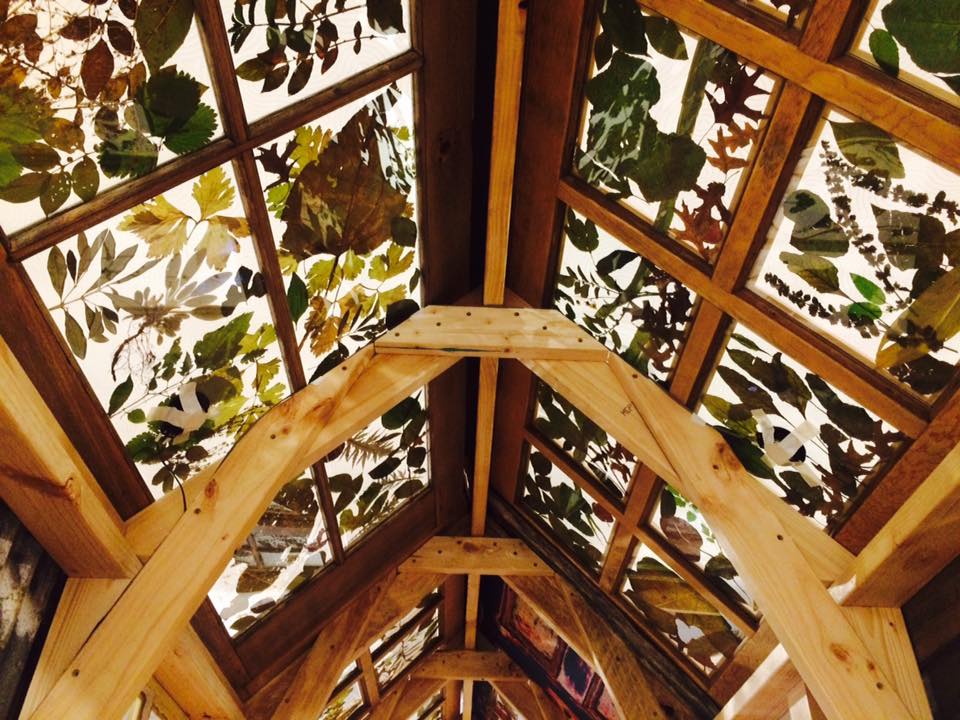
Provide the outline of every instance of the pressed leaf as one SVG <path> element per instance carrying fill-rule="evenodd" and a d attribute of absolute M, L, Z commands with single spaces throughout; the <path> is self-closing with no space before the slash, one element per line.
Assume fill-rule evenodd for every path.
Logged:
<path fill-rule="evenodd" d="M 403 21 L 403 10 L 401 0 L 367 0 L 366 4 L 368 25 L 378 32 L 385 34 L 392 34 L 405 32 Z"/>
<path fill-rule="evenodd" d="M 838 270 L 830 261 L 820 256 L 807 253 L 801 254 L 782 252 L 779 257 L 788 267 L 794 273 L 804 280 L 815 289 L 821 292 L 834 293 L 840 290 Z"/>
<path fill-rule="evenodd" d="M 102 38 L 89 50 L 85 53 L 80 70 L 80 76 L 83 83 L 84 91 L 89 98 L 96 99 L 114 73 L 114 57 L 106 43 Z"/>
<path fill-rule="evenodd" d="M 904 47 L 917 66 L 930 72 L 941 73 L 960 73 L 960 3 L 956 0 L 927 0 L 921 3 L 914 0 L 894 0 L 883 8 L 882 13 L 884 24 L 898 43 Z"/>
<path fill-rule="evenodd" d="M 893 36 L 886 29 L 876 28 L 871 33 L 869 37 L 869 47 L 873 57 L 880 68 L 889 75 L 896 77 L 899 73 L 899 48 Z"/>
<path fill-rule="evenodd" d="M 87 348 L 87 340 L 84 331 L 78 322 L 74 319 L 71 314 L 64 309 L 65 323 L 65 334 L 69 347 L 76 357 L 82 359 L 85 357 Z"/>
<path fill-rule="evenodd" d="M 63 254 L 59 247 L 53 246 L 48 255 L 47 266 L 48 274 L 52 284 L 58 295 L 62 298 L 67 273 L 67 269 L 65 259 Z"/>
<path fill-rule="evenodd" d="M 403 400 L 384 414 L 381 419 L 384 428 L 391 430 L 399 429 L 413 418 L 417 414 L 423 411 L 419 402 L 416 398 L 410 397 Z"/>
<path fill-rule="evenodd" d="M 149 68 L 152 73 L 156 72 L 171 58 L 184 42 L 192 24 L 194 9 L 193 0 L 142 0 L 139 5 L 134 23 L 134 27 L 139 45 Z"/>
<path fill-rule="evenodd" d="M 10 152 L 19 164 L 26 168 L 37 171 L 48 170 L 59 164 L 60 156 L 55 150 L 48 145 L 40 142 L 34 142 L 22 145 L 17 145 L 11 148 Z"/>
<path fill-rule="evenodd" d="M 181 128 L 168 134 L 164 140 L 164 145 L 170 150 L 180 155 L 196 151 L 208 143 L 217 127 L 216 113 L 213 108 L 204 103 L 200 103 L 195 111 Z"/>
<path fill-rule="evenodd" d="M 86 39 L 101 27 L 103 21 L 98 18 L 87 15 L 77 15 L 70 20 L 60 31 L 61 37 L 71 40 L 77 41 Z"/>
<path fill-rule="evenodd" d="M 675 516 L 660 517 L 660 526 L 667 540 L 688 559 L 694 562 L 699 561 L 703 538 L 695 527 L 685 520 Z"/>
<path fill-rule="evenodd" d="M 192 188 L 192 195 L 200 210 L 201 217 L 205 219 L 230 208 L 235 196 L 235 192 L 225 172 L 222 167 L 216 167 L 202 175 L 194 184 Z"/>
<path fill-rule="evenodd" d="M 287 301 L 293 322 L 296 323 L 305 312 L 308 306 L 308 298 L 307 287 L 301 278 L 295 272 L 291 278 L 287 291 Z"/>
<path fill-rule="evenodd" d="M 645 20 L 637 3 L 632 0 L 606 0 L 600 18 L 601 24 L 605 33 L 615 47 L 633 54 L 646 54 L 647 48 L 645 26 Z"/>
<path fill-rule="evenodd" d="M 867 302 L 877 305 L 881 305 L 885 302 L 886 298 L 885 294 L 880 287 L 866 277 L 851 272 L 851 278 L 855 286 Z"/>
<path fill-rule="evenodd" d="M 875 361 L 878 368 L 885 369 L 917 359 L 940 347 L 960 331 L 960 265 L 946 273 L 929 287 L 895 320 L 886 333 L 877 354 Z"/>
<path fill-rule="evenodd" d="M 28 173 L 18 177 L 0 189 L 0 199 L 13 203 L 23 203 L 37 199 L 45 189 L 50 180 L 50 175 L 46 172 Z"/>
<path fill-rule="evenodd" d="M 644 18 L 647 41 L 660 53 L 675 60 L 686 60 L 688 56 L 683 38 L 677 26 L 673 21 L 663 17 L 655 16 L 649 16 Z"/>
<path fill-rule="evenodd" d="M 49 180 L 40 196 L 40 204 L 45 214 L 49 215 L 53 213 L 63 205 L 70 195 L 71 185 L 70 175 L 65 172 L 61 172 L 52 175 Z"/>
<path fill-rule="evenodd" d="M 118 21 L 112 20 L 107 22 L 107 33 L 110 43 L 116 51 L 124 55 L 130 56 L 134 54 L 135 45 L 133 36 L 127 27 Z"/>
<path fill-rule="evenodd" d="M 118 411 L 124 405 L 131 395 L 133 388 L 133 383 L 132 379 L 129 375 L 127 379 L 117 385 L 113 391 L 109 400 L 108 414 L 112 415 Z"/>
<path fill-rule="evenodd" d="M 301 91 L 306 85 L 312 73 L 314 61 L 312 56 L 299 61 L 293 73 L 291 74 L 287 89 L 289 95 L 293 95 Z"/>
<path fill-rule="evenodd" d="M 895 141 L 888 133 L 868 123 L 862 122 L 830 122 L 839 150 L 849 162 L 862 169 L 885 178 L 905 178 L 905 170 L 900 159 L 899 150 Z"/>
<path fill-rule="evenodd" d="M 75 165 L 71 172 L 72 183 L 74 191 L 80 199 L 86 202 L 92 199 L 96 194 L 99 186 L 100 174 L 95 162 L 90 157 L 84 157 Z"/>
<path fill-rule="evenodd" d="M 44 129 L 43 138 L 52 147 L 62 151 L 67 152 L 83 147 L 85 136 L 83 129 L 76 124 L 63 118 L 52 118 Z"/>

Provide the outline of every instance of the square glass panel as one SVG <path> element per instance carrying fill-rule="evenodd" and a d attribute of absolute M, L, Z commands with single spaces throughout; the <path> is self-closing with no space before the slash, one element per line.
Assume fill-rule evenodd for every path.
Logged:
<path fill-rule="evenodd" d="M 438 692 L 421 706 L 414 714 L 410 716 L 409 720 L 442 720 L 443 716 L 443 703 L 444 697 L 442 692 Z"/>
<path fill-rule="evenodd" d="M 756 616 L 759 611 L 742 582 L 737 571 L 726 556 L 698 508 L 671 486 L 664 484 L 660 492 L 659 502 L 655 503 L 648 524 L 682 555 L 700 569 L 709 581 Z"/>
<path fill-rule="evenodd" d="M 553 538 L 589 571 L 597 575 L 613 532 L 614 519 L 602 506 L 583 492 L 575 482 L 535 449 L 530 449 L 528 463 L 522 483 L 521 504 L 535 514 L 549 529 Z"/>
<path fill-rule="evenodd" d="M 317 720 L 348 720 L 365 702 L 359 680 L 348 685 L 338 692 Z"/>
<path fill-rule="evenodd" d="M 255 151 L 302 359 L 307 378 L 312 380 L 384 331 L 386 314 L 418 307 L 419 263 L 411 80 L 407 77 L 375 94 L 348 105 Z"/>
<path fill-rule="evenodd" d="M 244 544 L 237 548 L 232 559 L 210 593 L 210 598 L 232 637 L 239 634 L 264 618 L 291 593 L 318 573 L 332 558 L 328 534 L 320 509 L 317 485 L 313 477 L 309 474 L 286 484 L 271 503 Z"/>
<path fill-rule="evenodd" d="M 412 608 L 400 619 L 371 644 L 370 652 L 375 655 L 383 645 L 390 643 L 399 636 L 404 628 L 411 623 L 430 605 L 438 601 L 440 596 L 439 592 L 433 592 L 422 599 L 417 605 Z"/>
<path fill-rule="evenodd" d="M 106 4 L 79 0 L 26 1 L 11 4 L 0 31 L 0 140 L 0 223 L 8 235 L 66 207 L 84 202 L 125 179 L 147 175 L 161 163 L 204 147 L 218 131 L 218 115 L 191 2 L 170 2 L 139 9 L 137 0 Z"/>
<path fill-rule="evenodd" d="M 600 15 L 600 29 L 593 48 L 593 60 L 585 90 L 583 131 L 573 166 L 581 179 L 620 201 L 646 221 L 708 261 L 713 259 L 728 230 L 740 187 L 749 170 L 776 83 L 774 77 L 742 62 L 736 55 L 709 40 L 692 35 L 667 18 L 647 13 L 633 0 L 606 0 Z"/>
<path fill-rule="evenodd" d="M 601 342 L 650 378 L 662 383 L 667 381 L 685 340 L 696 296 L 679 282 L 587 219 L 570 210 L 568 214 L 554 298 L 554 306 Z"/>
<path fill-rule="evenodd" d="M 922 2 L 915 0 L 873 0 L 868 7 L 852 50 L 854 55 L 869 62 L 888 74 L 955 105 L 960 105 L 960 49 L 957 44 L 956 25 L 960 9 L 953 0 Z"/>
<path fill-rule="evenodd" d="M 639 545 L 635 557 L 627 571 L 621 593 L 634 606 L 653 628 L 667 637 L 700 670 L 709 675 L 734 654 L 742 638 L 738 630 L 725 619 L 721 612 L 644 545 Z"/>
<path fill-rule="evenodd" d="M 221 0 L 221 8 L 229 34 L 242 97 L 248 120 L 253 121 L 344 80 L 400 54 L 411 47 L 409 0 L 325 0 L 309 3 L 283 0 L 263 3 L 240 0 Z"/>
<path fill-rule="evenodd" d="M 230 167 L 222 165 L 25 261 L 25 268 L 77 362 L 156 497 L 226 454 L 235 441 L 270 407 L 287 395 L 286 376 L 255 251 Z"/>
<path fill-rule="evenodd" d="M 797 509 L 820 524 L 832 527 L 842 519 L 851 502 L 895 460 L 905 437 L 794 360 L 781 354 L 744 326 L 735 326 L 718 368 L 703 397 L 699 415 L 721 432 L 746 469 Z"/>
<path fill-rule="evenodd" d="M 589 419 L 574 406 L 542 381 L 538 383 L 536 415 L 533 422 L 537 430 L 550 440 L 558 444 L 574 464 L 579 464 L 604 488 L 608 490 L 620 501 L 624 499 L 638 460 L 622 445 Z"/>
<path fill-rule="evenodd" d="M 326 457 L 325 465 L 343 545 L 347 549 L 426 489 L 430 484 L 428 414 L 425 408 L 425 390 L 402 401 L 378 419 L 353 436 Z"/>
<path fill-rule="evenodd" d="M 422 656 L 429 646 L 439 639 L 439 608 L 435 608 L 430 612 L 425 614 L 419 622 L 407 630 L 406 634 L 394 644 L 388 647 L 379 658 L 375 658 L 375 667 L 379 685 L 383 688 L 396 678 L 417 659 Z"/>
<path fill-rule="evenodd" d="M 871 125 L 851 119 L 834 108 L 828 110 L 795 174 L 770 232 L 767 248 L 754 269 L 754 288 L 872 366 L 889 373 L 921 396 L 936 396 L 953 377 L 960 354 L 958 302 L 960 282 L 960 176 Z"/>

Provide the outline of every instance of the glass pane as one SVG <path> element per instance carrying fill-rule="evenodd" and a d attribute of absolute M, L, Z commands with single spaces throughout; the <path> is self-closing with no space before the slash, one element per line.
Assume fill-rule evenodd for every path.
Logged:
<path fill-rule="evenodd" d="M 569 210 L 554 300 L 555 307 L 647 376 L 662 383 L 666 381 L 684 343 L 696 296 L 672 277 L 582 216 Z"/>
<path fill-rule="evenodd" d="M 659 502 L 654 504 L 649 525 L 688 560 L 700 568 L 710 581 L 755 615 L 759 612 L 732 564 L 725 556 L 716 538 L 697 507 L 668 484 L 661 489 Z"/>
<path fill-rule="evenodd" d="M 9 234 L 61 209 L 87 200 L 124 179 L 149 174 L 159 163 L 204 147 L 218 131 L 218 119 L 209 76 L 190 2 L 155 3 L 139 13 L 137 0 L 106 4 L 79 0 L 26 0 L 11 5 L 0 31 L 0 114 L 6 122 L 0 123 L 0 209 L 4 231 Z"/>
<path fill-rule="evenodd" d="M 603 557 L 613 532 L 614 518 L 602 507 L 582 491 L 573 480 L 556 467 L 542 454 L 531 448 L 525 478 L 522 484 L 521 503 L 539 517 L 550 529 L 555 539 L 589 571 L 599 573 Z"/>
<path fill-rule="evenodd" d="M 420 622 L 410 629 L 402 639 L 390 648 L 379 658 L 375 660 L 375 665 L 378 681 L 381 687 L 385 687 L 423 654 L 428 647 L 435 641 L 439 639 L 439 609 L 435 608 L 432 612 L 426 614 Z"/>
<path fill-rule="evenodd" d="M 135 463 L 158 497 L 207 465 L 223 457 L 233 444 L 264 412 L 287 394 L 286 378 L 253 243 L 229 166 L 222 166 L 25 261 L 26 270 Z"/>
<path fill-rule="evenodd" d="M 742 62 L 736 55 L 708 40 L 692 35 L 668 19 L 643 12 L 634 0 L 606 0 L 600 16 L 600 29 L 594 45 L 594 62 L 585 89 L 585 122 L 574 165 L 579 175 L 587 182 L 615 198 L 706 260 L 712 260 L 728 229 L 739 188 L 749 168 L 775 86 L 774 77 Z"/>
<path fill-rule="evenodd" d="M 960 105 L 960 53 L 957 46 L 956 31 L 958 8 L 952 0 L 936 1 L 925 3 L 914 0 L 873 0 L 866 12 L 863 23 L 853 46 L 853 54 L 873 64 L 891 76 L 899 78 L 950 103 Z"/>
<path fill-rule="evenodd" d="M 264 189 L 307 379 L 311 380 L 384 331 L 387 309 L 408 309 L 418 299 L 419 267 L 411 81 L 407 77 L 394 86 L 338 110 L 256 152 Z"/>
<path fill-rule="evenodd" d="M 605 488 L 611 491 L 620 501 L 624 498 L 637 462 L 636 458 L 622 445 L 584 415 L 546 383 L 540 382 L 537 389 L 537 413 L 533 424 L 544 436 L 558 444 L 574 463 L 579 464 Z"/>
<path fill-rule="evenodd" d="M 273 500 L 244 544 L 237 548 L 232 559 L 210 593 L 210 598 L 231 635 L 236 635 L 260 621 L 288 595 L 319 572 L 332 558 L 327 530 L 320 511 L 318 491 L 313 476 L 307 475 L 287 484 Z"/>
<path fill-rule="evenodd" d="M 367 0 L 339 0 L 310 3 L 283 0 L 273 3 L 221 0 L 221 7 L 230 37 L 239 84 L 248 120 L 252 121 L 374 66 L 410 48 L 410 0 Z"/>
<path fill-rule="evenodd" d="M 534 608 L 514 593 L 510 592 L 508 596 L 511 600 L 501 621 L 502 625 L 521 643 L 525 650 L 537 658 L 541 664 L 550 664 L 563 644 L 559 637 L 553 629 L 540 615 Z"/>
<path fill-rule="evenodd" d="M 703 672 L 710 674 L 735 652 L 742 638 L 739 633 L 712 604 L 664 563 L 646 546 L 640 545 L 625 578 L 622 590 L 624 597 L 632 603 L 655 629 L 664 635 Z"/>
<path fill-rule="evenodd" d="M 425 408 L 425 391 L 421 391 L 404 400 L 332 452 L 324 459 L 343 545 L 347 549 L 429 486 L 428 412 Z"/>
<path fill-rule="evenodd" d="M 888 372 L 920 395 L 937 395 L 954 375 L 960 344 L 957 304 L 960 290 L 960 177 L 876 128 L 829 109 L 804 164 L 798 167 L 771 231 L 766 252 L 754 271 L 756 288 L 871 365 Z"/>
<path fill-rule="evenodd" d="M 865 485 L 874 480 L 896 456 L 905 437 L 790 358 L 784 356 L 743 326 L 735 327 L 721 362 L 703 397 L 699 415 L 717 427 L 748 470 L 805 515 L 812 517 L 821 525 L 834 526 Z"/>
<path fill-rule="evenodd" d="M 354 682 L 349 685 L 339 692 L 328 705 L 317 720 L 345 720 L 351 716 L 355 711 L 364 705 L 364 700 L 361 688 L 359 682 Z"/>
<path fill-rule="evenodd" d="M 403 628 L 413 621 L 426 607 L 438 600 L 440 596 L 439 592 L 434 592 L 424 597 L 416 606 L 412 608 L 399 620 L 371 644 L 370 651 L 372 654 L 376 654 L 380 647 L 391 642 L 399 635 Z"/>

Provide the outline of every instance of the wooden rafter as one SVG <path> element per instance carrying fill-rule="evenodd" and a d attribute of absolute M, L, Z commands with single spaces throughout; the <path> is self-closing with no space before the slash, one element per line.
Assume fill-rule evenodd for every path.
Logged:
<path fill-rule="evenodd" d="M 521 540 L 501 538 L 436 536 L 429 540 L 400 565 L 399 573 L 418 573 L 496 575 L 551 575 L 553 571 Z"/>

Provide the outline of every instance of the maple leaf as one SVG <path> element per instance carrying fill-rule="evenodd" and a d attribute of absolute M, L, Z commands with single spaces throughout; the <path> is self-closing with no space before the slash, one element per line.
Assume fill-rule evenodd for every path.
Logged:
<path fill-rule="evenodd" d="M 731 133 L 725 140 L 725 144 L 729 149 L 734 150 L 744 147 L 748 147 L 757 137 L 758 133 L 758 126 L 745 122 L 743 129 L 733 121 L 728 127 Z"/>
<path fill-rule="evenodd" d="M 747 103 L 751 97 L 768 94 L 766 90 L 759 88 L 756 84 L 762 72 L 761 68 L 756 68 L 751 72 L 745 66 L 739 65 L 737 69 L 722 80 L 719 86 L 723 93 L 723 101 L 718 100 L 716 94 L 709 94 L 708 99 L 714 114 L 715 122 L 724 125 L 732 125 L 737 114 L 742 115 L 752 120 L 759 121 L 762 116 L 762 111 L 748 107 Z"/>
<path fill-rule="evenodd" d="M 381 162 L 375 120 L 369 109 L 364 108 L 352 117 L 316 161 L 306 165 L 295 180 L 281 217 L 287 225 L 281 243 L 282 248 L 301 260 L 319 253 L 339 255 L 350 249 L 361 256 L 375 249 L 392 236 L 392 221 L 403 214 L 407 204 L 406 195 L 392 186 L 385 175 Z"/>
<path fill-rule="evenodd" d="M 725 188 L 722 183 L 715 182 L 709 184 L 706 189 L 695 187 L 695 192 L 701 201 L 701 205 L 691 210 L 684 202 L 677 211 L 677 216 L 683 222 L 684 228 L 677 233 L 677 239 L 693 245 L 705 257 L 709 256 L 709 251 L 719 245 L 723 237 L 721 222 L 729 223 L 732 219 L 730 213 L 723 204 L 723 193 Z M 714 217 L 713 210 L 716 210 L 719 217 Z"/>
<path fill-rule="evenodd" d="M 200 210 L 201 219 L 206 219 L 230 207 L 235 196 L 235 192 L 223 168 L 217 167 L 200 176 L 193 186 L 192 194 Z"/>
<path fill-rule="evenodd" d="M 130 213 L 124 217 L 119 226 L 119 230 L 132 231 L 148 243 L 148 257 L 160 257 L 173 254 L 182 250 L 187 241 L 187 223 L 190 218 L 171 204 L 161 195 L 148 202 L 134 207 Z"/>

